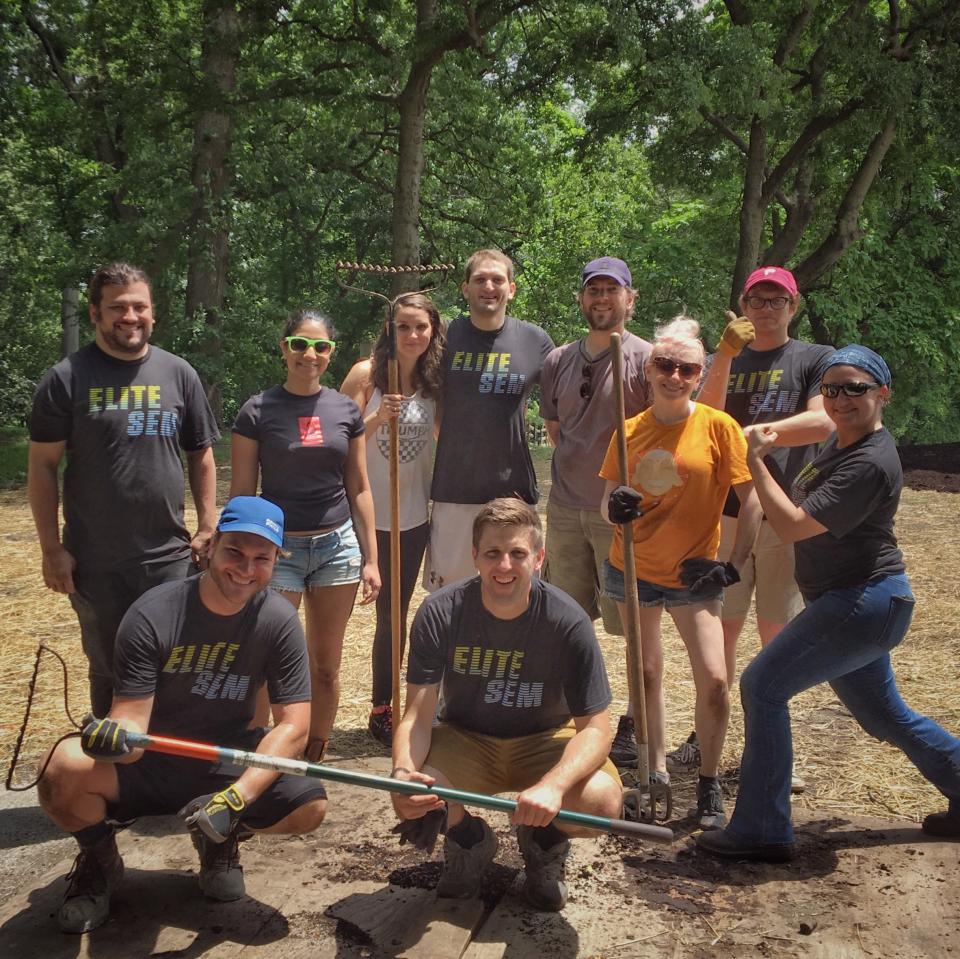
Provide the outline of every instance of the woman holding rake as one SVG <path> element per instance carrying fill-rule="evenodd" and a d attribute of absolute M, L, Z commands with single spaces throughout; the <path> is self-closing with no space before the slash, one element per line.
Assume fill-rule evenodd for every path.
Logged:
<path fill-rule="evenodd" d="M 715 828 L 726 823 L 718 771 L 730 711 L 720 610 L 723 587 L 739 580 L 737 567 L 745 561 L 760 523 L 760 511 L 746 464 L 746 444 L 740 427 L 729 415 L 694 402 L 692 396 L 700 380 L 705 354 L 697 322 L 681 316 L 657 331 L 645 370 L 651 393 L 651 407 L 626 422 L 628 483 L 621 486 L 615 436 L 599 474 L 607 480 L 602 510 L 614 524 L 632 521 L 640 615 L 640 630 L 652 777 L 667 781 L 664 701 L 662 683 L 663 662 L 660 627 L 663 608 L 668 610 L 688 651 L 696 689 L 696 729 L 703 729 L 696 815 L 702 828 Z M 717 562 L 720 514 L 731 486 L 742 502 L 731 562 Z M 623 537 L 619 524 L 605 568 L 604 589 L 624 611 Z"/>
<path fill-rule="evenodd" d="M 340 389 L 357 403 L 363 415 L 368 471 L 376 514 L 376 533 L 382 588 L 376 602 L 376 626 L 372 652 L 373 668 L 372 709 L 367 723 L 370 735 L 389 748 L 392 743 L 393 718 L 391 702 L 392 653 L 391 635 L 390 502 L 389 471 L 390 419 L 399 420 L 400 560 L 401 660 L 405 643 L 407 613 L 429 535 L 428 511 L 432 466 L 432 441 L 439 427 L 438 401 L 442 386 L 441 359 L 445 343 L 445 331 L 438 309 L 427 296 L 415 292 L 398 298 L 394 312 L 400 393 L 388 393 L 388 371 L 389 337 L 386 328 L 381 332 L 370 358 L 359 362 L 349 372 Z"/>
<path fill-rule="evenodd" d="M 336 345 L 336 332 L 329 317 L 317 311 L 300 310 L 291 317 L 284 329 L 279 346 L 286 369 L 285 382 L 252 397 L 240 409 L 233 427 L 231 496 L 256 495 L 259 475 L 262 496 L 284 509 L 286 527 L 282 554 L 276 564 L 270 585 L 298 608 L 305 598 L 306 632 L 313 688 L 310 729 L 305 755 L 309 761 L 322 761 L 339 705 L 339 674 L 345 629 L 361 582 L 363 605 L 376 600 L 380 587 L 373 503 L 367 475 L 364 422 L 355 401 L 320 383 Z"/>
<path fill-rule="evenodd" d="M 890 397 L 891 373 L 881 356 L 861 345 L 849 345 L 828 357 L 821 384 L 825 410 L 837 429 L 818 457 L 798 474 L 788 498 L 772 478 L 763 460 L 778 437 L 769 427 L 750 435 L 748 461 L 767 520 L 782 539 L 795 545 L 797 582 L 807 606 L 754 659 L 740 680 L 746 732 L 736 808 L 727 829 L 697 838 L 701 848 L 723 857 L 779 862 L 791 859 L 795 844 L 790 809 L 791 734 L 788 702 L 799 693 L 826 681 L 868 734 L 897 746 L 948 800 L 948 810 L 926 816 L 922 831 L 945 838 L 960 838 L 960 741 L 932 720 L 911 710 L 898 695 L 889 653 L 903 640 L 912 618 L 914 599 L 892 527 L 902 488 L 902 468 L 892 436 L 882 425 L 882 412 Z"/>

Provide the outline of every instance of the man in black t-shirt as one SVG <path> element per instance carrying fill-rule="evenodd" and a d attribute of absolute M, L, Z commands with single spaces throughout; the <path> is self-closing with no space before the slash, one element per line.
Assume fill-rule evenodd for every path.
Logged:
<path fill-rule="evenodd" d="M 497 497 L 516 497 L 534 505 L 540 496 L 526 437 L 525 407 L 554 343 L 541 327 L 508 316 L 506 310 L 516 291 L 512 260 L 500 250 L 477 250 L 467 261 L 461 290 L 470 310 L 453 321 L 448 330 L 443 364 L 444 374 L 443 410 L 431 490 L 432 508 L 430 539 L 423 584 L 430 591 L 474 574 L 470 536 L 474 519 L 483 504 Z"/>
<path fill-rule="evenodd" d="M 484 793 L 520 792 L 513 818 L 526 868 L 525 896 L 536 909 L 560 910 L 565 903 L 564 867 L 572 828 L 552 822 L 561 807 L 607 817 L 619 816 L 622 788 L 615 768 L 607 758 L 611 739 L 608 712 L 611 695 L 599 647 L 589 618 L 569 596 L 535 576 L 544 558 L 542 530 L 535 509 L 520 500 L 506 497 L 482 506 L 473 524 L 473 558 L 480 575 L 442 588 L 421 605 L 411 629 L 406 711 L 393 736 L 393 777 Z M 443 871 L 436 891 L 440 897 L 467 898 L 477 894 L 483 872 L 495 855 L 498 841 L 484 821 L 455 804 L 448 808 Z M 401 834 L 415 842 L 439 827 L 443 804 L 436 796 L 394 796 L 394 807 L 401 821 Z M 432 726 L 442 690 L 441 725 Z"/>
<path fill-rule="evenodd" d="M 326 811 L 325 791 L 318 781 L 132 749 L 126 743 L 126 730 L 147 731 L 292 758 L 301 756 L 309 726 L 311 690 L 306 644 L 297 612 L 268 586 L 283 537 L 283 512 L 262 497 L 236 497 L 227 504 L 209 546 L 209 568 L 201 575 L 156 587 L 135 601 L 121 623 L 116 645 L 113 703 L 106 718 L 89 720 L 79 739 L 70 739 L 57 747 L 39 785 L 40 804 L 50 819 L 75 836 L 81 849 L 57 920 L 64 931 L 80 933 L 94 929 L 109 918 L 110 894 L 123 876 L 123 864 L 115 841 L 115 824 L 141 816 L 179 813 L 189 826 L 201 860 L 199 887 L 208 898 L 229 902 L 245 895 L 237 845 L 241 831 L 299 834 L 318 828 Z M 266 683 L 275 723 L 269 730 L 250 730 L 258 688 Z"/>
<path fill-rule="evenodd" d="M 787 492 L 797 473 L 815 457 L 819 443 L 832 434 L 833 424 L 825 414 L 819 388 L 826 358 L 834 351 L 830 346 L 806 343 L 789 337 L 789 327 L 800 306 L 800 296 L 793 273 L 779 266 L 764 266 L 750 273 L 738 302 L 744 317 L 732 317 L 723 339 L 729 344 L 733 330 L 742 324 L 752 328 L 755 338 L 739 351 L 721 346 L 712 358 L 710 370 L 697 401 L 726 411 L 743 427 L 747 438 L 752 430 L 777 431 L 777 447 L 767 460 L 779 485 Z M 740 571 L 742 581 L 724 590 L 722 615 L 728 682 L 734 684 L 737 642 L 754 596 L 760 642 L 765 647 L 803 607 L 795 579 L 793 545 L 784 543 L 764 521 L 748 561 Z M 729 558 L 739 505 L 735 496 L 727 501 L 721 524 L 720 560 Z M 698 759 L 694 736 L 667 758 L 671 769 L 695 768 Z M 797 792 L 803 788 L 800 778 L 794 779 Z"/>
<path fill-rule="evenodd" d="M 48 370 L 37 388 L 30 420 L 28 491 L 43 559 L 43 577 L 46 587 L 69 596 L 79 620 L 83 648 L 89 663 L 91 703 L 95 713 L 102 716 L 110 706 L 113 645 L 119 623 L 132 602 L 153 586 L 188 576 L 205 552 L 215 522 L 216 472 L 212 448 L 220 434 L 197 373 L 184 360 L 149 344 L 154 325 L 150 284 L 143 271 L 123 263 L 98 269 L 89 286 L 89 312 L 96 340 Z M 185 451 L 190 484 L 198 516 L 198 528 L 191 540 L 184 524 L 184 478 L 180 450 Z M 63 541 L 58 527 L 59 467 L 64 457 L 63 500 Z"/>

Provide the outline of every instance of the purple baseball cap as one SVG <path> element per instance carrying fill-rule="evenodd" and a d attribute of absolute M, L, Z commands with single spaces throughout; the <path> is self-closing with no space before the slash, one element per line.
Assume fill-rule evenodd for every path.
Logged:
<path fill-rule="evenodd" d="M 627 265 L 623 260 L 613 257 L 603 257 L 590 261 L 582 270 L 581 289 L 594 277 L 601 276 L 613 279 L 620 285 L 627 288 L 632 287 L 632 275 Z"/>

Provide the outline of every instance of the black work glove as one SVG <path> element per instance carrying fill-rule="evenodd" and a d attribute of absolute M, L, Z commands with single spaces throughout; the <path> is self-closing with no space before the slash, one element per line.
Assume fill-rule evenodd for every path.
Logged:
<path fill-rule="evenodd" d="M 681 562 L 680 567 L 679 580 L 695 595 L 704 592 L 714 585 L 724 588 L 740 581 L 740 575 L 732 563 L 698 557 Z"/>
<path fill-rule="evenodd" d="M 177 813 L 190 829 L 196 828 L 215 843 L 225 842 L 239 821 L 245 806 L 244 798 L 232 783 L 225 789 L 217 793 L 203 795 L 190 801 Z"/>
<path fill-rule="evenodd" d="M 446 833 L 447 807 L 432 810 L 422 817 L 415 819 L 402 820 L 393 827 L 391 833 L 399 835 L 399 842 L 401 846 L 406 843 L 412 844 L 415 848 L 429 853 L 433 851 L 439 834 Z"/>
<path fill-rule="evenodd" d="M 640 506 L 643 497 L 639 492 L 630 487 L 622 485 L 615 488 L 611 493 L 608 500 L 608 517 L 611 523 L 620 525 L 640 518 L 644 514 Z"/>
<path fill-rule="evenodd" d="M 100 719 L 90 716 L 84 726 L 81 735 L 81 743 L 84 753 L 99 761 L 117 762 L 132 752 L 126 741 L 126 731 L 117 721 L 108 719 Z"/>

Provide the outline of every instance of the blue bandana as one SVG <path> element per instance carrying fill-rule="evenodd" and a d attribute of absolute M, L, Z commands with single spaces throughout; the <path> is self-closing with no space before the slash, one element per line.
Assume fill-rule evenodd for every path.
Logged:
<path fill-rule="evenodd" d="M 864 346 L 856 344 L 851 344 L 841 348 L 828 357 L 824 369 L 839 365 L 848 365 L 856 367 L 869 374 L 880 385 L 889 386 L 891 382 L 891 373 L 886 363 L 881 356 L 872 350 Z"/>

